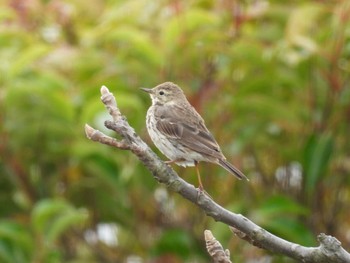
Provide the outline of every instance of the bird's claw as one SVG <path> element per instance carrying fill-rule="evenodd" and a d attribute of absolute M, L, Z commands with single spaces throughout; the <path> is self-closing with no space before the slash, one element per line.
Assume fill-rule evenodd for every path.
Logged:
<path fill-rule="evenodd" d="M 213 199 L 205 190 L 202 185 L 199 185 L 197 189 L 198 189 L 197 201 L 199 199 L 201 195 L 205 195 L 211 199 L 212 201 Z"/>

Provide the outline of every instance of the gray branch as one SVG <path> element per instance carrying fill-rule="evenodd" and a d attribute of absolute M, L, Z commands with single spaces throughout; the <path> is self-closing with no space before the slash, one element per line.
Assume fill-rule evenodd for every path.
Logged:
<path fill-rule="evenodd" d="M 139 158 L 142 163 L 146 166 L 156 180 L 182 196 L 200 208 L 209 216 L 215 220 L 227 224 L 238 237 L 257 247 L 264 249 L 273 253 L 282 254 L 302 262 L 311 262 L 324 263 L 333 262 L 335 263 L 346 262 L 350 263 L 350 254 L 342 248 L 341 244 L 336 238 L 322 234 L 318 235 L 319 247 L 305 247 L 285 240 L 270 233 L 240 214 L 236 214 L 227 210 L 216 203 L 208 196 L 204 192 L 199 190 L 179 177 L 175 171 L 161 160 L 136 133 L 121 113 L 114 97 L 104 85 L 101 90 L 102 95 L 101 99 L 112 117 L 112 121 L 106 121 L 105 126 L 114 131 L 121 136 L 122 140 L 117 140 L 108 136 L 86 124 L 85 131 L 88 138 L 95 141 L 125 150 L 129 150 Z"/>

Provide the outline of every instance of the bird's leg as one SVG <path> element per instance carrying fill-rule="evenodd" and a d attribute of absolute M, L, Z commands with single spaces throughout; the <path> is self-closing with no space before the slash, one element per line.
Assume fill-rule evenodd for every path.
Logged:
<path fill-rule="evenodd" d="M 197 174 L 199 185 L 198 190 L 199 188 L 198 197 L 197 197 L 198 199 L 200 195 L 204 193 L 206 195 L 211 199 L 213 200 L 213 198 L 205 191 L 202 183 L 200 174 L 198 166 L 198 161 L 194 161 L 195 166 Z"/>
<path fill-rule="evenodd" d="M 199 170 L 198 165 L 198 161 L 194 161 L 194 164 L 196 169 L 199 185 L 199 187 L 198 187 L 200 191 L 203 191 L 204 189 L 201 179 Z"/>
<path fill-rule="evenodd" d="M 201 178 L 198 165 L 198 161 L 194 161 L 194 163 L 196 170 L 197 175 L 199 184 L 199 187 L 198 188 L 200 193 L 203 193 L 210 197 L 209 198 L 213 199 L 212 198 L 204 189 Z M 167 164 L 171 164 L 173 163 L 185 161 L 185 159 L 175 159 L 177 160 L 171 160 L 165 161 L 163 162 Z"/>

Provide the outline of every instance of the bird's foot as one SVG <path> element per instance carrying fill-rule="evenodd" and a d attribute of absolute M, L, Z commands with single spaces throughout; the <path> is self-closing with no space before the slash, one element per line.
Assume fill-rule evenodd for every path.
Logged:
<path fill-rule="evenodd" d="M 197 189 L 198 189 L 198 193 L 197 198 L 198 200 L 202 194 L 203 196 L 203 194 L 207 196 L 212 200 L 213 200 L 213 199 L 203 187 L 202 185 L 199 185 Z"/>

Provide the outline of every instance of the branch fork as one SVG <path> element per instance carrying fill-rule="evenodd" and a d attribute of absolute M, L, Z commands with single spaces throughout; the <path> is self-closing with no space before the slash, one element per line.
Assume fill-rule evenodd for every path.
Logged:
<path fill-rule="evenodd" d="M 350 263 L 350 254 L 342 248 L 341 243 L 335 238 L 321 233 L 318 237 L 321 246 L 315 247 L 306 247 L 287 241 L 272 234 L 267 231 L 240 214 L 236 214 L 227 210 L 216 203 L 208 196 L 204 193 L 199 191 L 192 185 L 183 180 L 175 171 L 161 160 L 136 133 L 134 129 L 130 126 L 125 117 L 121 114 L 114 96 L 105 86 L 101 86 L 101 99 L 112 118 L 112 120 L 105 121 L 105 126 L 120 135 L 122 139 L 120 140 L 110 137 L 86 124 L 85 131 L 87 138 L 94 141 L 124 150 L 129 150 L 138 157 L 141 162 L 146 166 L 156 180 L 182 196 L 197 206 L 213 219 L 224 223 L 228 225 L 236 236 L 244 240 L 257 247 L 276 253 L 282 254 L 302 262 L 315 262 L 320 263 L 324 262 L 345 263 Z M 230 262 L 228 258 L 227 261 L 214 261 L 217 262 Z M 211 236 L 206 232 L 207 237 Z"/>

